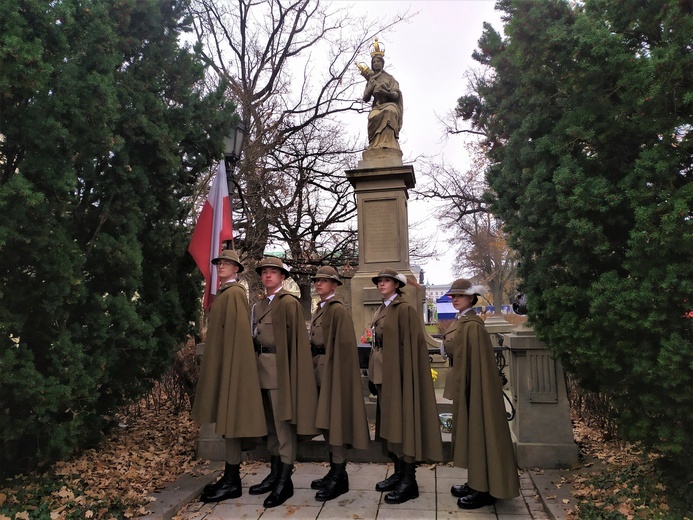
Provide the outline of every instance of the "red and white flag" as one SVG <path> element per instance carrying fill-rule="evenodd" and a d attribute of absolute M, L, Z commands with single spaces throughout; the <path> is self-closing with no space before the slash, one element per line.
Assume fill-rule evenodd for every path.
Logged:
<path fill-rule="evenodd" d="M 222 249 L 222 243 L 226 240 L 232 240 L 233 236 L 230 203 L 224 161 L 221 160 L 206 201 L 198 217 L 188 250 L 193 257 L 204 277 L 206 283 L 203 306 L 206 311 L 210 308 L 219 285 L 216 266 L 212 265 L 211 260 L 219 255 Z"/>

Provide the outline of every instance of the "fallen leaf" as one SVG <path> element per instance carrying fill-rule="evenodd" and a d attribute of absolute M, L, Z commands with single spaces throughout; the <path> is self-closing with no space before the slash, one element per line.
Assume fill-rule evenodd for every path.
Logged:
<path fill-rule="evenodd" d="M 619 512 L 625 516 L 632 518 L 632 511 L 631 507 L 627 504 L 620 504 L 618 508 L 617 507 L 618 512 Z"/>

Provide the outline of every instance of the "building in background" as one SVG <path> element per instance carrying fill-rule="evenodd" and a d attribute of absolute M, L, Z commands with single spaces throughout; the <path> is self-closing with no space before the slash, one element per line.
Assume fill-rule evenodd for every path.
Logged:
<path fill-rule="evenodd" d="M 455 312 L 452 307 L 451 300 L 445 296 L 451 286 L 450 284 L 426 284 L 426 309 L 427 311 L 424 319 L 426 323 L 434 323 L 442 319 L 450 319 L 454 316 Z M 439 307 L 438 299 L 447 298 L 447 306 L 445 301 L 442 302 L 443 306 Z M 452 311 L 452 316 L 448 317 L 446 316 Z M 443 317 L 439 316 L 442 311 Z"/>

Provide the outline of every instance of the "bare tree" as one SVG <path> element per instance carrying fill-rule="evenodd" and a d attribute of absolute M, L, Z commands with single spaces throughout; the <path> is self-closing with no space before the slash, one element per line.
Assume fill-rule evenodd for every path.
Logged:
<path fill-rule="evenodd" d="M 309 275 L 321 263 L 342 264 L 354 261 L 356 236 L 351 221 L 355 214 L 355 200 L 342 172 L 352 164 L 358 145 L 347 138 L 338 117 L 349 112 L 363 112 L 365 107 L 357 94 L 361 77 L 353 63 L 363 55 L 374 38 L 405 18 L 396 14 L 391 20 L 373 21 L 355 18 L 346 10 L 323 5 L 317 0 L 193 0 L 190 9 L 197 37 L 202 43 L 202 53 L 216 74 L 228 83 L 228 95 L 238 104 L 238 112 L 248 131 L 241 162 L 234 178 L 233 209 L 236 247 L 251 259 L 261 257 L 269 247 L 286 253 L 297 268 L 295 278 L 301 287 L 304 306 L 309 306 Z"/>
<path fill-rule="evenodd" d="M 466 271 L 471 271 L 487 285 L 491 292 L 496 314 L 500 314 L 502 301 L 508 301 L 514 293 L 515 285 L 516 262 L 514 253 L 507 245 L 506 237 L 498 221 L 489 213 L 479 213 L 470 218 L 465 227 L 468 231 L 466 240 L 462 239 L 457 242 L 458 257 L 460 261 L 456 270 L 456 274 Z"/>
<path fill-rule="evenodd" d="M 452 232 L 451 244 L 456 248 L 457 260 L 454 270 L 456 276 L 468 271 L 490 287 L 496 311 L 500 315 L 500 304 L 509 298 L 514 288 L 516 265 L 514 254 L 507 244 L 501 223 L 490 213 L 485 195 L 488 189 L 484 176 L 486 160 L 479 143 L 475 142 L 467 145 L 473 161 L 467 172 L 463 173 L 448 165 L 428 162 L 424 171 L 427 181 L 417 195 L 441 200 L 443 204 L 437 215 L 441 223 L 448 227 Z"/>

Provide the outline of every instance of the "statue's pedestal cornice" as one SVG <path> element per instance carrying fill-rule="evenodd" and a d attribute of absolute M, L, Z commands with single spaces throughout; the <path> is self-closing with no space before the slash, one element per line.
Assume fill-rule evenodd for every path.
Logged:
<path fill-rule="evenodd" d="M 362 160 L 358 162 L 357 170 L 379 169 L 395 167 L 403 165 L 402 158 L 403 155 L 401 150 L 393 148 L 377 148 L 375 149 L 366 149 L 362 155 Z"/>

